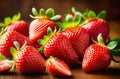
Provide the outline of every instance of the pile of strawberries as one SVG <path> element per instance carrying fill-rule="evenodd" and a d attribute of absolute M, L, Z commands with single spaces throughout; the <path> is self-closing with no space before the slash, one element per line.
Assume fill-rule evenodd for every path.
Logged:
<path fill-rule="evenodd" d="M 42 73 L 46 72 L 54 76 L 71 76 L 72 74 L 70 68 L 78 64 L 81 65 L 79 62 L 82 62 L 82 70 L 86 72 L 91 72 L 107 68 L 110 64 L 112 59 L 117 62 L 120 62 L 116 60 L 114 60 L 112 56 L 116 56 L 119 55 L 120 49 L 119 51 L 120 45 L 120 38 L 114 39 L 113 40 L 109 39 L 109 26 L 105 20 L 104 20 L 106 15 L 106 11 L 102 11 L 96 15 L 94 11 L 90 10 L 86 10 L 86 11 L 82 13 L 78 11 L 75 10 L 75 8 L 72 8 L 71 11 L 63 16 L 61 15 L 55 15 L 54 9 L 50 8 L 46 10 L 42 8 L 38 11 L 34 8 L 32 8 L 32 13 L 34 14 L 29 16 L 35 19 L 29 24 L 25 21 L 24 20 L 20 20 L 21 14 L 19 13 L 11 18 L 12 17 L 7 17 L 4 19 L 4 23 L 0 22 L 0 72 L 9 71 L 9 72 L 13 71 L 19 73 Z"/>

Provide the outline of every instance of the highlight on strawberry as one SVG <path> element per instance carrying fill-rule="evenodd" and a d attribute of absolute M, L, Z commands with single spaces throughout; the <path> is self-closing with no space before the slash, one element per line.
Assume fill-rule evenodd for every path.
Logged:
<path fill-rule="evenodd" d="M 35 19 L 30 23 L 29 30 L 29 39 L 34 43 L 36 43 L 38 39 L 42 39 L 45 34 L 46 36 L 47 32 L 47 28 L 50 27 L 54 30 L 56 27 L 56 23 L 54 21 L 60 20 L 58 19 L 62 16 L 58 15 L 55 15 L 54 9 L 50 8 L 46 10 L 45 11 L 42 7 L 38 12 L 33 6 L 32 11 L 32 12 L 34 16 L 31 15 L 29 16 Z"/>

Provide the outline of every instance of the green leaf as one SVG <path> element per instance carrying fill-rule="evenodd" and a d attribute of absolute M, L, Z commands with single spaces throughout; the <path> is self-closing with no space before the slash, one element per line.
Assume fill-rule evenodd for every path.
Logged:
<path fill-rule="evenodd" d="M 111 50 L 115 48 L 117 46 L 117 42 L 116 41 L 112 41 L 107 45 L 108 49 L 112 49 Z"/>
<path fill-rule="evenodd" d="M 6 25 L 4 23 L 0 22 L 0 27 L 4 27 Z"/>
<path fill-rule="evenodd" d="M 88 13 L 88 17 L 91 18 L 96 18 L 96 15 L 94 11 L 90 10 Z"/>
<path fill-rule="evenodd" d="M 6 59 L 6 57 L 4 55 L 0 54 L 0 60 Z"/>
<path fill-rule="evenodd" d="M 45 11 L 42 7 L 39 11 L 40 16 L 41 15 L 45 15 Z"/>
<path fill-rule="evenodd" d="M 97 38 L 98 42 L 99 43 L 103 45 L 105 45 L 103 39 L 102 34 L 100 33 Z"/>
<path fill-rule="evenodd" d="M 17 52 L 17 51 L 14 47 L 10 47 L 10 52 L 14 58 L 15 56 L 16 58 Z"/>
<path fill-rule="evenodd" d="M 13 42 L 13 43 L 17 49 L 18 51 L 20 47 L 20 44 L 16 41 Z"/>
<path fill-rule="evenodd" d="M 52 32 L 52 30 L 49 26 L 47 30 L 47 35 L 50 36 L 51 36 Z"/>
<path fill-rule="evenodd" d="M 81 20 L 81 16 L 78 14 L 77 14 L 74 19 L 74 22 L 80 22 Z"/>
<path fill-rule="evenodd" d="M 65 19 L 68 23 L 69 22 L 73 21 L 73 19 L 71 15 L 69 14 L 68 14 Z"/>
<path fill-rule="evenodd" d="M 113 57 L 114 56 L 120 56 L 120 49 L 114 49 L 110 50 Z"/>
<path fill-rule="evenodd" d="M 100 12 L 97 16 L 97 18 L 107 19 L 106 18 L 106 11 L 104 10 Z"/>
<path fill-rule="evenodd" d="M 50 18 L 54 16 L 54 9 L 50 8 L 48 10 L 47 8 L 46 15 Z"/>
<path fill-rule="evenodd" d="M 50 18 L 50 19 L 54 21 L 58 21 L 61 17 L 61 15 L 56 15 Z"/>
<path fill-rule="evenodd" d="M 16 21 L 20 19 L 21 17 L 21 13 L 19 12 L 18 14 L 13 16 L 12 19 L 12 21 Z"/>
<path fill-rule="evenodd" d="M 33 15 L 38 16 L 39 14 L 36 9 L 37 8 L 33 7 L 32 10 Z"/>
<path fill-rule="evenodd" d="M 4 20 L 4 22 L 5 26 L 9 24 L 11 22 L 11 18 L 10 17 L 6 17 Z"/>

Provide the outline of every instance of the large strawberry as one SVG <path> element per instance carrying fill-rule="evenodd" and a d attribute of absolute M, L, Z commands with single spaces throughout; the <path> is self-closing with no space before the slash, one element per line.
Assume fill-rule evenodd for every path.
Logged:
<path fill-rule="evenodd" d="M 57 26 L 56 25 L 54 21 L 51 20 L 55 20 L 61 17 L 58 15 L 54 16 L 54 10 L 51 8 L 49 8 L 49 9 L 45 11 L 44 9 L 40 9 L 39 14 L 35 8 L 32 8 L 32 13 L 36 16 L 32 17 L 34 16 L 31 17 L 36 18 L 30 23 L 29 32 L 29 37 L 31 41 L 35 42 L 39 39 L 43 38 L 43 36 L 47 34 L 47 28 L 50 27 L 53 29 Z"/>
<path fill-rule="evenodd" d="M 48 33 L 48 37 L 46 36 L 45 35 L 44 39 L 39 41 L 44 47 L 43 48 L 43 52 L 46 57 L 48 57 L 53 56 L 63 60 L 64 61 L 69 65 L 73 65 L 77 64 L 78 60 L 78 57 L 75 51 L 72 46 L 71 42 L 70 41 L 64 34 L 60 33 L 55 33 L 54 34 L 55 30 L 52 34 L 51 31 L 48 31 L 49 35 Z M 48 30 L 51 30 L 49 27 Z"/>
<path fill-rule="evenodd" d="M 86 71 L 84 72 L 89 72 L 99 70 L 104 69 L 108 67 L 111 61 L 111 56 L 112 58 L 110 50 L 114 49 L 117 45 L 118 44 L 114 41 L 110 42 L 107 47 L 106 45 L 105 47 L 105 45 L 101 37 L 101 34 L 99 34 L 98 38 L 98 42 L 100 43 L 90 45 L 86 50 L 84 56 L 82 63 L 82 70 Z"/>
<path fill-rule="evenodd" d="M 16 44 L 17 51 L 15 48 L 11 47 L 11 49 L 10 49 L 12 54 L 14 58 L 13 58 L 15 62 L 15 64 L 14 64 L 16 67 L 16 71 L 20 73 L 39 73 L 40 71 L 40 73 L 44 72 L 46 68 L 45 65 L 45 60 L 42 56 L 37 49 L 32 46 L 28 45 L 24 45 L 20 48 L 19 49 L 19 44 L 16 42 L 13 43 Z"/>
<path fill-rule="evenodd" d="M 10 47 L 13 46 L 14 46 L 13 43 L 14 41 L 18 41 L 22 47 L 22 45 L 23 45 L 25 41 L 29 44 L 31 44 L 30 40 L 26 37 L 19 33 L 15 31 L 7 31 L 1 35 L 0 38 L 0 54 L 2 54 L 6 56 L 11 58 L 12 56 L 10 53 Z"/>
<path fill-rule="evenodd" d="M 54 76 L 71 76 L 72 74 L 69 67 L 68 66 L 65 62 L 57 58 L 55 58 L 51 56 L 49 57 L 51 58 L 48 58 L 45 65 L 46 65 L 46 69 L 48 73 Z"/>
<path fill-rule="evenodd" d="M 2 27 L 6 30 L 11 30 L 16 31 L 26 36 L 28 36 L 29 31 L 29 27 L 26 21 L 22 20 L 19 20 L 21 16 L 21 15 L 19 12 L 18 14 L 13 16 L 12 18 L 8 17 L 7 16 L 4 20 L 4 23 L 0 23 L 0 27 Z"/>
<path fill-rule="evenodd" d="M 86 29 L 87 29 L 87 30 L 90 34 L 91 35 L 91 39 L 96 40 L 97 40 L 97 37 L 99 33 L 101 33 L 104 40 L 106 42 L 107 39 L 109 35 L 109 25 L 108 24 L 104 19 L 106 15 L 106 12 L 105 11 L 101 11 L 96 17 L 96 14 L 91 10 L 87 11 L 83 14 L 83 17 L 85 20 L 83 27 Z"/>
<path fill-rule="evenodd" d="M 82 58 L 84 54 L 85 49 L 89 46 L 90 35 L 89 34 L 86 29 L 82 28 L 84 27 L 79 26 L 80 20 L 80 18 L 81 20 L 80 15 L 76 14 L 76 16 L 74 16 L 74 17 L 69 14 L 63 19 L 62 23 L 57 23 L 59 27 L 60 26 L 63 30 L 63 32 L 62 33 L 66 36 L 68 37 L 72 44 L 74 49 L 75 49 L 76 52 L 79 58 L 79 59 L 83 59 Z"/>
<path fill-rule="evenodd" d="M 73 47 L 75 50 L 80 60 L 81 59 L 82 59 L 86 48 L 89 46 L 89 42 L 90 38 L 89 33 L 86 31 L 87 30 L 79 26 L 78 27 L 74 27 L 68 28 L 63 31 L 63 34 L 67 36 L 70 40 L 73 46 Z"/>

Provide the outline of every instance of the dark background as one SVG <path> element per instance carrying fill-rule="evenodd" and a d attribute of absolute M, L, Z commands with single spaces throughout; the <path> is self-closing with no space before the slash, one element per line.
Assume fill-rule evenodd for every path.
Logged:
<path fill-rule="evenodd" d="M 120 0 L 0 0 L 0 23 L 1 21 L 3 22 L 4 17 L 10 16 L 10 17 L 19 12 L 23 13 L 22 14 L 22 19 L 28 21 L 29 23 L 32 19 L 29 16 L 30 13 L 31 15 L 31 11 L 32 7 L 36 7 L 37 9 L 41 8 L 45 8 L 46 9 L 50 8 L 50 7 L 55 9 L 56 14 L 62 14 L 62 15 L 68 12 L 69 9 L 74 6 L 76 9 L 82 12 L 86 10 L 86 9 L 90 9 L 95 11 L 97 13 L 101 11 L 102 10 L 106 10 L 107 12 L 107 20 L 110 21 L 120 21 Z"/>

